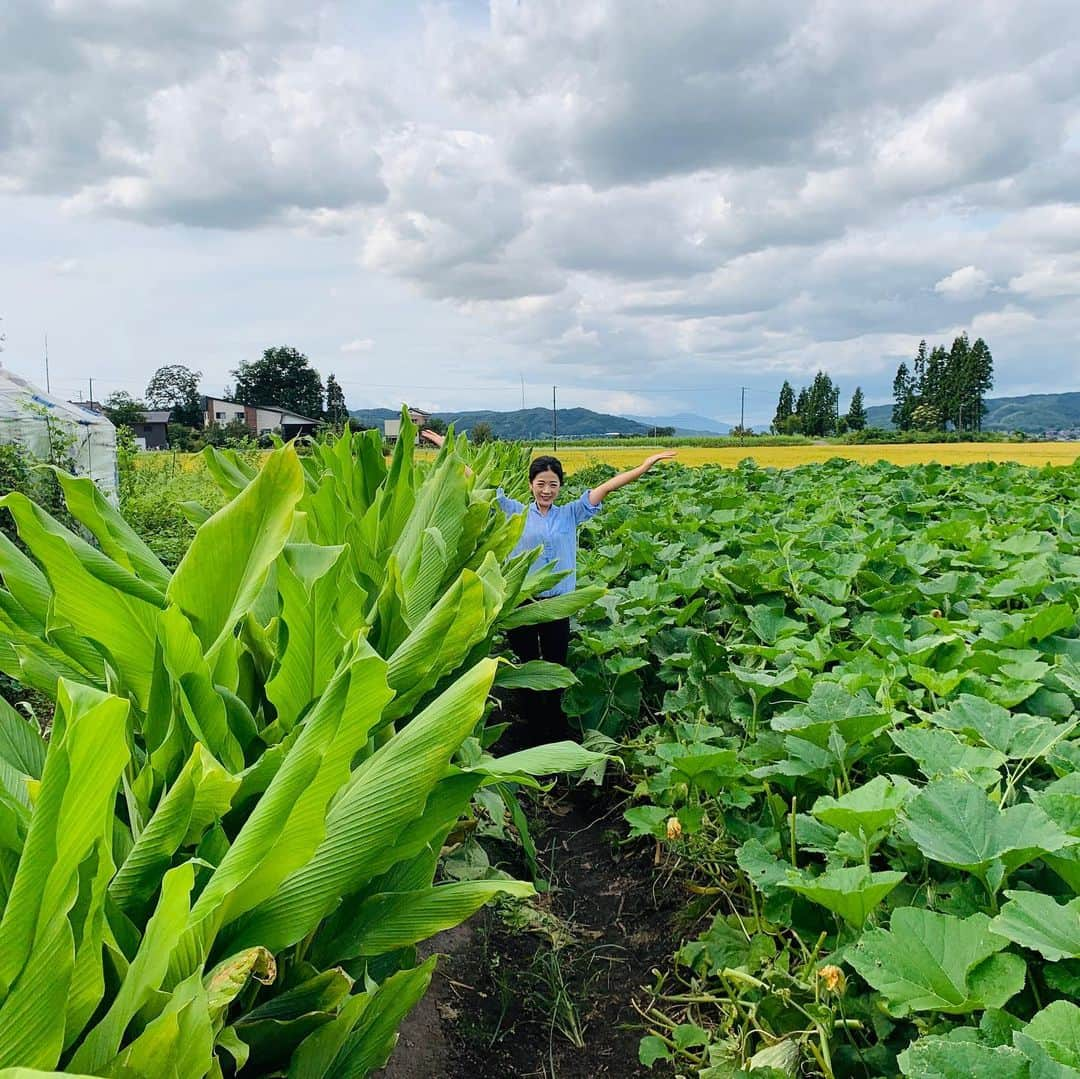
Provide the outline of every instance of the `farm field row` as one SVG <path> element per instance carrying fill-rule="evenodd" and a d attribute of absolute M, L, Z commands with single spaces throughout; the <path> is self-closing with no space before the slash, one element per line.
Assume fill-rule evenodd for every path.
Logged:
<path fill-rule="evenodd" d="M 661 869 L 687 884 L 697 928 L 672 942 L 673 962 L 639 1009 L 653 1027 L 641 1044 L 641 1062 L 714 1079 L 771 1066 L 770 1076 L 1080 1076 L 1080 643 L 1080 478 L 1073 469 L 1032 470 L 1015 464 L 899 467 L 834 461 L 785 472 L 757 468 L 669 470 L 636 483 L 583 529 L 582 579 L 609 589 L 598 605 L 582 612 L 570 664 L 580 682 L 567 693 L 567 712 L 616 741 L 632 782 L 631 832 L 655 842 Z"/>

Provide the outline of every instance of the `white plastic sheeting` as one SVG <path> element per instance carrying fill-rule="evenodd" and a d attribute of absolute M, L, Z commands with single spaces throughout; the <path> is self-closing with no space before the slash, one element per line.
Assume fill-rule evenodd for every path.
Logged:
<path fill-rule="evenodd" d="M 39 458 L 49 459 L 53 440 L 71 443 L 69 451 L 77 473 L 90 476 L 106 496 L 113 500 L 117 497 L 118 480 L 115 429 L 107 417 L 56 397 L 0 366 L 0 442 L 14 442 Z"/>

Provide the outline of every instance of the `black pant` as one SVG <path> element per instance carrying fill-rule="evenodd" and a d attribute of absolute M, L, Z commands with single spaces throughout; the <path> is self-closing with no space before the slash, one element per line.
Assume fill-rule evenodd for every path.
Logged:
<path fill-rule="evenodd" d="M 517 706 L 525 725 L 521 740 L 530 746 L 566 739 L 571 733 L 562 709 L 562 690 L 536 691 L 527 690 L 517 693 Z M 566 666 L 570 635 L 570 620 L 565 618 L 541 624 L 518 627 L 507 631 L 507 641 L 520 662 L 540 659 Z"/>

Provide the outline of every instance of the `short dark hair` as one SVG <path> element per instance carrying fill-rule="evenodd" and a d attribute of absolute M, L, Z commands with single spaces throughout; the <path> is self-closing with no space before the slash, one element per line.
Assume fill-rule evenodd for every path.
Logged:
<path fill-rule="evenodd" d="M 563 466 L 557 458 L 552 456 L 540 456 L 533 460 L 530 465 L 529 472 L 529 480 L 530 484 L 538 475 L 546 471 L 551 471 L 556 474 L 561 484 L 564 480 Z"/>

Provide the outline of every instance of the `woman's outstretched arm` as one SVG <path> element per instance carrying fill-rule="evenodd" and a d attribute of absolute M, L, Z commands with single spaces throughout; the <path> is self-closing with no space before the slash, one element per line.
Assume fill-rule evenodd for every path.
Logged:
<path fill-rule="evenodd" d="M 676 451 L 668 450 L 651 456 L 636 468 L 620 473 L 589 491 L 588 496 L 589 502 L 594 506 L 598 506 L 608 494 L 638 479 L 653 467 L 658 461 L 676 458 Z"/>
<path fill-rule="evenodd" d="M 438 448 L 442 447 L 445 441 L 445 436 L 429 429 L 424 429 L 420 431 L 420 439 L 429 441 Z M 472 469 L 467 465 L 465 465 L 465 475 L 471 477 L 473 473 Z"/>

